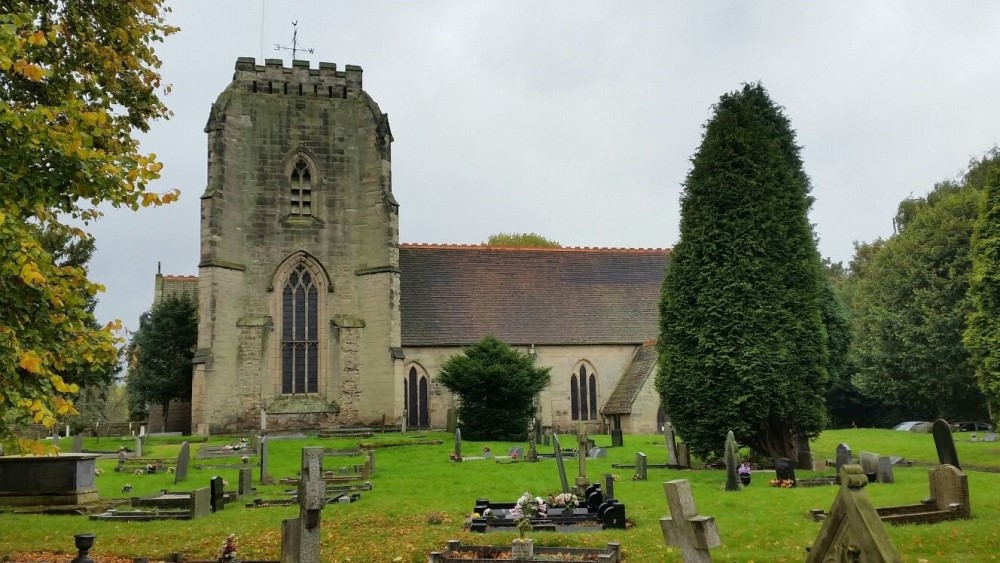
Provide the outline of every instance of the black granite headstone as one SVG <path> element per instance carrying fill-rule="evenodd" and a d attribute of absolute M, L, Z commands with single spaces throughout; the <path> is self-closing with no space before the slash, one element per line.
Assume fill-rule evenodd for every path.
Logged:
<path fill-rule="evenodd" d="M 224 479 L 220 476 L 214 476 L 210 482 L 210 504 L 212 512 L 216 512 L 222 510 L 225 504 L 224 491 Z"/>
<path fill-rule="evenodd" d="M 946 464 L 951 465 L 961 470 L 952 434 L 952 428 L 946 421 L 939 419 L 932 424 L 932 431 L 937 452 L 940 464 Z"/>
<path fill-rule="evenodd" d="M 776 478 L 783 481 L 787 480 L 792 482 L 794 487 L 796 480 L 794 469 L 794 465 L 791 459 L 787 458 L 775 458 L 774 461 L 776 474 Z"/>

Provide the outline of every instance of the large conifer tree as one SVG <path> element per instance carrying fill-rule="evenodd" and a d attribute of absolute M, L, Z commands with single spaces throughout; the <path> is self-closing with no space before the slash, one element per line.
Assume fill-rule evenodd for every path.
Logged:
<path fill-rule="evenodd" d="M 726 431 L 732 428 L 739 442 L 773 456 L 794 457 L 793 434 L 815 436 L 824 426 L 828 351 L 821 301 L 824 279 L 812 229 L 807 216 L 811 203 L 809 179 L 804 172 L 790 122 L 759 82 L 722 96 L 705 128 L 701 146 L 693 158 L 681 199 L 680 237 L 665 276 L 660 306 L 661 324 L 657 386 L 670 419 L 696 455 L 710 458 L 721 451 Z"/>
<path fill-rule="evenodd" d="M 969 291 L 973 308 L 968 317 L 967 326 L 964 336 L 964 343 L 969 353 L 979 387 L 985 396 L 994 422 L 1000 417 L 1000 166 L 996 166 L 990 172 L 972 242 L 972 272 Z"/>

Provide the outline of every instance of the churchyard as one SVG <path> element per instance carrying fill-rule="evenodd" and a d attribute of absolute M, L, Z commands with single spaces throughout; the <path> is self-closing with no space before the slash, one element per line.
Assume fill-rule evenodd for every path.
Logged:
<path fill-rule="evenodd" d="M 335 470 L 326 490 L 353 487 L 356 502 L 328 503 L 322 511 L 320 532 L 322 561 L 387 562 L 427 562 L 429 553 L 444 550 L 451 539 L 466 545 L 510 545 L 517 531 L 473 533 L 464 525 L 479 499 L 513 502 L 526 491 L 542 497 L 559 494 L 561 485 L 551 446 L 537 445 L 541 459 L 534 463 L 501 455 L 527 443 L 463 442 L 463 462 L 454 461 L 454 438 L 444 432 L 414 433 L 367 436 L 268 440 L 268 471 L 275 484 L 261 485 L 257 452 L 234 451 L 231 457 L 216 457 L 221 446 L 238 443 L 243 436 L 199 438 L 153 437 L 145 442 L 142 457 L 176 463 L 182 440 L 190 439 L 191 463 L 182 482 L 169 469 L 114 471 L 117 459 L 98 459 L 96 483 L 102 503 L 132 497 L 155 498 L 164 491 L 192 491 L 206 487 L 215 474 L 228 481 L 224 490 L 236 492 L 243 454 L 252 470 L 256 494 L 230 501 L 224 510 L 200 514 L 194 519 L 141 522 L 89 520 L 87 516 L 3 513 L 0 531 L 0 560 L 69 561 L 75 554 L 73 534 L 87 532 L 97 534 L 91 556 L 97 561 L 131 561 L 134 556 L 160 560 L 180 551 L 190 559 L 216 560 L 228 535 L 235 534 L 236 555 L 243 560 L 277 560 L 280 556 L 282 521 L 299 514 L 299 506 L 286 504 L 248 508 L 255 500 L 285 500 L 296 486 L 280 480 L 298 475 L 304 446 L 324 447 L 323 468 Z M 773 470 L 752 470 L 750 486 L 727 493 L 725 469 L 703 469 L 696 459 L 690 471 L 655 467 L 668 461 L 662 435 L 625 435 L 623 447 L 610 448 L 610 436 L 590 436 L 608 455 L 586 461 L 587 480 L 603 483 L 605 474 L 614 474 L 614 496 L 627 506 L 628 528 L 563 532 L 532 531 L 527 534 L 540 547 L 587 547 L 604 550 L 610 542 L 618 542 L 625 561 L 682 561 L 679 550 L 665 544 L 660 519 L 669 515 L 663 483 L 681 478 L 688 481 L 699 515 L 713 517 L 722 545 L 711 550 L 712 561 L 803 561 L 823 525 L 810 517 L 813 509 L 830 510 L 840 486 L 773 487 L 768 482 L 776 476 Z M 904 561 L 982 561 L 995 556 L 1000 536 L 1000 442 L 970 442 L 968 434 L 954 434 L 957 453 L 968 479 L 972 518 L 930 524 L 886 526 L 887 535 Z M 893 466 L 894 484 L 871 483 L 864 490 L 874 507 L 909 505 L 928 497 L 928 471 L 938 460 L 932 435 L 869 429 L 826 431 L 813 445 L 815 460 L 835 460 L 838 444 L 851 444 L 855 462 L 860 451 L 903 457 L 915 464 Z M 370 489 L 362 482 L 340 483 L 335 474 L 362 477 L 366 455 L 353 456 L 360 443 L 375 446 L 374 470 L 369 473 Z M 114 450 L 135 440 L 86 439 L 82 447 L 91 450 Z M 616 467 L 635 464 L 637 451 L 647 454 L 647 480 L 633 480 L 635 469 Z M 799 481 L 833 475 L 834 468 L 795 472 Z M 579 472 L 575 458 L 566 456 L 566 468 L 571 485 Z M 574 435 L 559 435 L 563 448 L 577 447 Z M 216 450 L 211 457 L 198 457 L 201 448 Z M 497 456 L 481 460 L 484 446 Z"/>

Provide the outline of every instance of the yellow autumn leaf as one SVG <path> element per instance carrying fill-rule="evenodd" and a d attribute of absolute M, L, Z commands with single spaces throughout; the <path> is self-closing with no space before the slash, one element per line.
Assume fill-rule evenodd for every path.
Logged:
<path fill-rule="evenodd" d="M 37 31 L 28 36 L 27 41 L 29 45 L 45 46 L 48 42 L 45 35 L 42 31 Z"/>
<path fill-rule="evenodd" d="M 41 368 L 41 359 L 34 351 L 27 351 L 21 355 L 19 364 L 21 368 L 31 373 L 38 373 Z"/>

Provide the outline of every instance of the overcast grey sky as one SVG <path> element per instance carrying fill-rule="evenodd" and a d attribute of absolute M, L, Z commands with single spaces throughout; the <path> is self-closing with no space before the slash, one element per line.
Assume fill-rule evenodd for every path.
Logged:
<path fill-rule="evenodd" d="M 924 195 L 935 182 L 958 175 L 968 161 L 1000 141 L 1000 35 L 1000 1 L 937 2 L 906 0 L 857 3 L 708 1 L 691 2 L 481 1 L 388 2 L 384 1 L 174 0 L 168 20 L 182 29 L 158 48 L 164 77 L 174 90 L 164 99 L 176 115 L 143 137 L 143 149 L 155 152 L 166 167 L 156 190 L 181 189 L 181 200 L 162 209 L 111 212 L 93 228 L 98 248 L 90 275 L 108 287 L 97 308 L 100 320 L 119 318 L 134 331 L 140 314 L 150 307 L 157 261 L 168 274 L 197 274 L 200 198 L 206 183 L 206 138 L 203 130 L 211 104 L 231 80 L 237 56 L 292 59 L 274 44 L 290 45 L 293 19 L 299 21 L 299 44 L 315 51 L 297 58 L 363 66 L 365 89 L 389 115 L 393 135 L 393 190 L 400 205 L 400 242 L 479 243 L 494 232 L 536 232 L 570 246 L 671 247 L 678 237 L 680 190 L 714 102 L 743 83 L 760 80 L 792 120 L 816 200 L 811 213 L 822 255 L 846 263 L 853 253 L 852 243 L 891 235 L 891 219 L 901 198 Z"/>

